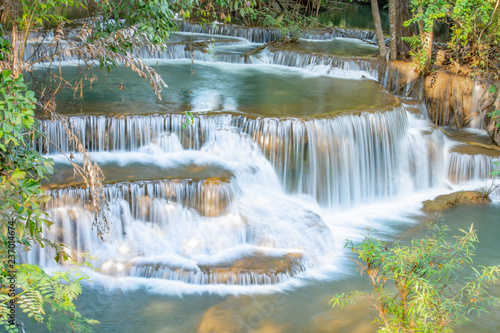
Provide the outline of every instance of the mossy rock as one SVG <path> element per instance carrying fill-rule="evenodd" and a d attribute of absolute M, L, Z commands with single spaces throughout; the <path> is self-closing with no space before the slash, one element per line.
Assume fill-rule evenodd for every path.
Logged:
<path fill-rule="evenodd" d="M 459 191 L 448 194 L 438 196 L 432 200 L 427 200 L 423 202 L 423 209 L 430 211 L 442 211 L 451 208 L 459 206 L 464 206 L 485 205 L 489 204 L 491 201 L 487 195 L 481 192 L 477 191 Z"/>

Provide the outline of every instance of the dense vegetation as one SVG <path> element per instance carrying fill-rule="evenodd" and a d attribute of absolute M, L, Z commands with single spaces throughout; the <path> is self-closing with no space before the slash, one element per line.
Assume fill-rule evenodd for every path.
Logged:
<path fill-rule="evenodd" d="M 456 64 L 460 66 L 464 65 L 475 73 L 490 76 L 494 81 L 498 80 L 500 72 L 499 56 L 500 52 L 500 13 L 499 2 L 495 0 L 435 0 L 431 1 L 411 0 L 412 18 L 404 25 L 417 24 L 419 33 L 416 37 L 407 39 L 413 47 L 413 52 L 420 67 L 424 71 L 428 71 L 432 63 L 437 61 L 441 63 Z M 448 25 L 451 31 L 451 37 L 444 52 L 444 59 L 437 59 L 432 57 L 433 41 L 433 32 L 438 22 Z"/>
<path fill-rule="evenodd" d="M 389 0 L 385 2 L 388 8 L 390 24 L 390 57 L 394 59 L 403 56 L 409 51 L 414 58 L 418 69 L 426 75 L 435 63 L 440 65 L 447 64 L 460 67 L 462 72 L 491 76 L 491 80 L 498 80 L 500 71 L 499 59 L 500 43 L 500 3 L 496 0 Z M 435 31 L 439 25 L 442 30 L 449 30 L 450 38 L 446 45 L 435 43 Z M 382 33 L 377 10 L 373 11 L 375 26 Z M 387 52 L 385 43 L 379 44 L 381 57 L 385 57 Z M 378 0 L 371 0 L 372 8 L 378 9 Z M 405 43 L 409 45 L 411 49 L 406 48 Z M 437 50 L 443 51 L 438 55 Z"/>
<path fill-rule="evenodd" d="M 50 199 L 41 188 L 41 181 L 52 173 L 53 167 L 51 160 L 43 157 L 31 147 L 30 141 L 39 135 L 34 116 L 34 112 L 36 100 L 33 92 L 27 89 L 22 74 L 12 79 L 10 71 L 3 71 L 0 80 L 0 119 L 1 123 L 0 134 L 0 170 L 1 174 L 0 191 L 0 219 L 2 231 L 0 237 L 0 260 L 2 267 L 0 274 L 0 285 L 2 289 L 0 296 L 0 310 L 1 326 L 10 332 L 17 332 L 17 324 L 21 325 L 16 319 L 12 311 L 16 304 L 38 322 L 46 321 L 49 329 L 59 322 L 67 324 L 75 331 L 86 331 L 89 325 L 97 322 L 82 317 L 76 309 L 73 301 L 81 291 L 80 280 L 87 278 L 79 270 L 60 272 L 49 275 L 35 265 L 19 264 L 17 255 L 19 247 L 28 251 L 34 246 L 51 247 L 56 250 L 56 261 L 69 260 L 61 244 L 43 238 L 42 230 L 49 227 L 52 223 L 40 205 Z"/>

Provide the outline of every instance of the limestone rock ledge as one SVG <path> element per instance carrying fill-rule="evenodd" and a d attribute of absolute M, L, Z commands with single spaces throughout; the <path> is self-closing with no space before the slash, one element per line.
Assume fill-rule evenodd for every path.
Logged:
<path fill-rule="evenodd" d="M 491 201 L 487 195 L 481 192 L 477 191 L 459 191 L 448 194 L 438 196 L 432 200 L 427 200 L 423 202 L 423 209 L 429 211 L 442 211 L 451 208 L 459 206 L 488 205 Z"/>

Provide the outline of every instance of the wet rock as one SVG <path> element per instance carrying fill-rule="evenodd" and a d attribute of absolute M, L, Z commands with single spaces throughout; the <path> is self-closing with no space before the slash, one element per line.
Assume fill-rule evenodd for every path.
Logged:
<path fill-rule="evenodd" d="M 430 211 L 440 211 L 451 208 L 459 206 L 482 205 L 486 205 L 491 202 L 487 195 L 481 192 L 477 191 L 460 191 L 438 196 L 432 200 L 427 200 L 423 202 L 423 209 Z"/>
<path fill-rule="evenodd" d="M 247 284 L 278 283 L 282 281 L 284 277 L 292 276 L 304 270 L 304 268 L 301 263 L 302 254 L 298 253 L 288 253 L 282 256 L 269 256 L 258 252 L 253 255 L 230 262 L 214 265 L 200 265 L 201 272 L 206 275 L 208 280 L 220 283 L 232 282 L 236 280 L 243 281 L 247 280 Z"/>
<path fill-rule="evenodd" d="M 234 194 L 231 190 L 230 179 L 226 177 L 220 176 L 218 177 L 212 177 L 202 181 L 200 194 L 200 204 L 194 207 L 201 215 L 211 217 L 219 216 L 223 214 L 234 199 Z"/>
<path fill-rule="evenodd" d="M 303 271 L 305 269 L 302 263 L 302 253 L 288 253 L 281 256 L 269 256 L 263 253 L 255 252 L 254 254 L 231 261 L 211 264 L 201 264 L 190 267 L 181 266 L 162 262 L 143 262 L 139 256 L 128 261 L 118 261 L 108 260 L 101 265 L 100 270 L 102 273 L 116 276 L 135 276 L 183 281 L 187 283 L 198 284 L 260 285 L 265 284 L 274 284 L 286 281 L 292 276 Z"/>
<path fill-rule="evenodd" d="M 480 128 L 486 128 L 490 131 L 496 143 L 500 143 L 500 130 L 495 129 L 495 120 L 485 115 L 500 107 L 500 95 L 495 92 L 490 91 L 491 83 L 485 80 L 475 79 L 466 73 L 450 68 L 450 72 L 439 71 L 427 76 L 419 78 L 411 62 L 396 61 L 389 64 L 389 80 L 384 84 L 386 88 L 415 99 L 424 100 L 427 106 L 428 114 L 433 123 L 439 126 L 446 126 L 459 129 L 463 127 Z"/>
<path fill-rule="evenodd" d="M 173 180 L 172 183 L 180 184 L 178 187 L 169 187 L 168 200 L 181 203 L 184 206 L 196 210 L 201 216 L 214 217 L 220 216 L 225 213 L 234 200 L 236 196 L 237 189 L 233 178 L 227 175 L 221 175 L 198 180 Z"/>
<path fill-rule="evenodd" d="M 132 160 L 122 165 L 119 160 L 98 161 L 105 178 L 104 184 L 112 184 L 125 181 L 129 182 L 144 181 L 154 181 L 159 179 L 180 180 L 202 180 L 214 177 L 220 177 L 223 179 L 228 179 L 234 176 L 232 172 L 223 166 L 216 162 L 199 161 L 195 159 L 187 161 L 179 159 L 168 165 L 164 165 L 161 161 L 155 159 L 154 155 L 145 154 L 143 160 Z M 82 178 L 74 175 L 73 167 L 69 163 L 56 161 L 55 166 L 56 172 L 51 176 L 50 181 L 46 186 L 50 188 L 60 188 L 70 186 L 84 186 L 84 182 Z"/>

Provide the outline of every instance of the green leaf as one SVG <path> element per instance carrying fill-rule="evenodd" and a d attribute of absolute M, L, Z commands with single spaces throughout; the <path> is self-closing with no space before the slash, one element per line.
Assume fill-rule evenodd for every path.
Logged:
<path fill-rule="evenodd" d="M 36 202 L 40 202 L 45 203 L 49 202 L 52 198 L 51 196 L 47 195 L 43 195 L 35 199 Z"/>
<path fill-rule="evenodd" d="M 12 80 L 10 76 L 11 75 L 11 71 L 9 70 L 3 70 L 2 73 L 2 78 L 4 82 L 9 82 L 9 78 L 11 82 L 11 80 Z"/>
<path fill-rule="evenodd" d="M 16 170 L 12 173 L 11 178 L 13 180 L 20 180 L 25 179 L 26 172 L 24 171 Z"/>

